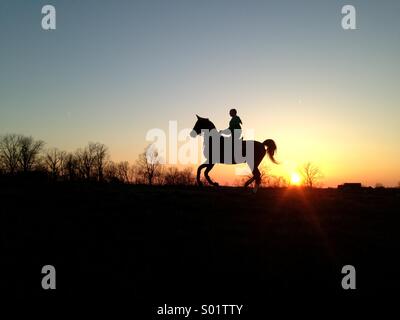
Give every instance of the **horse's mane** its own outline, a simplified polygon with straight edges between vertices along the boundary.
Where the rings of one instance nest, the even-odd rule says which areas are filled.
[[[211,126],[211,129],[216,129],[216,127],[212,121],[208,119],[207,119]]]

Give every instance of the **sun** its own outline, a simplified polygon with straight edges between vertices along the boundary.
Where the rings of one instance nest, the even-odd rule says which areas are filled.
[[[293,174],[292,172],[291,179],[291,184],[294,185],[299,185],[301,181],[301,179],[298,173],[294,172]]]

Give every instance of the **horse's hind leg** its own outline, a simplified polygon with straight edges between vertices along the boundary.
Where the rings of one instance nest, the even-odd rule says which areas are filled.
[[[257,183],[259,186],[261,179],[261,175],[258,169],[258,164],[259,166],[260,161],[258,161],[253,164],[248,162],[248,163],[250,170],[252,170],[253,177],[252,177],[246,181],[244,187],[248,187],[252,182],[256,180],[256,185],[258,189]]]
[[[248,187],[255,179],[254,175],[252,178],[251,176],[251,178],[247,180],[244,186],[244,187]]]
[[[216,182],[213,182],[209,176],[208,174],[214,166],[214,164],[208,164],[206,168],[205,173],[204,173],[207,180],[211,185],[215,186],[219,186],[220,185]]]
[[[200,177],[201,175],[201,170],[206,167],[208,167],[208,164],[203,164],[199,166],[197,170],[197,177],[196,175],[197,184],[200,186],[204,185],[203,184],[201,181]]]
[[[254,193],[256,193],[258,189],[261,182],[261,174],[258,168],[258,166],[260,163],[262,159],[255,159],[257,160],[253,163],[255,164],[248,163],[249,166],[252,171],[253,177],[252,177],[247,181],[246,182],[244,186],[246,187],[250,185],[254,180],[255,182],[255,186],[253,190]],[[253,168],[255,169],[252,169]]]
[[[261,182],[261,174],[258,168],[257,167],[253,170],[253,174],[255,181],[255,186],[253,190],[254,194],[255,193],[259,190],[258,189]]]

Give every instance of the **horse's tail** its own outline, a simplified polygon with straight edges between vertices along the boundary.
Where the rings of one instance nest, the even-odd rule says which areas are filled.
[[[279,163],[275,160],[274,155],[276,151],[277,147],[273,139],[268,139],[263,142],[263,145],[267,147],[267,149],[266,150],[270,159],[273,163],[277,164]]]

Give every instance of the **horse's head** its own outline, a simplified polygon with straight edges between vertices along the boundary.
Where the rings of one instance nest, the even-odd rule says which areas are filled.
[[[191,137],[196,137],[196,136],[201,134],[202,130],[210,130],[215,129],[215,125],[207,118],[203,118],[196,115],[197,116],[197,120],[190,134]]]

